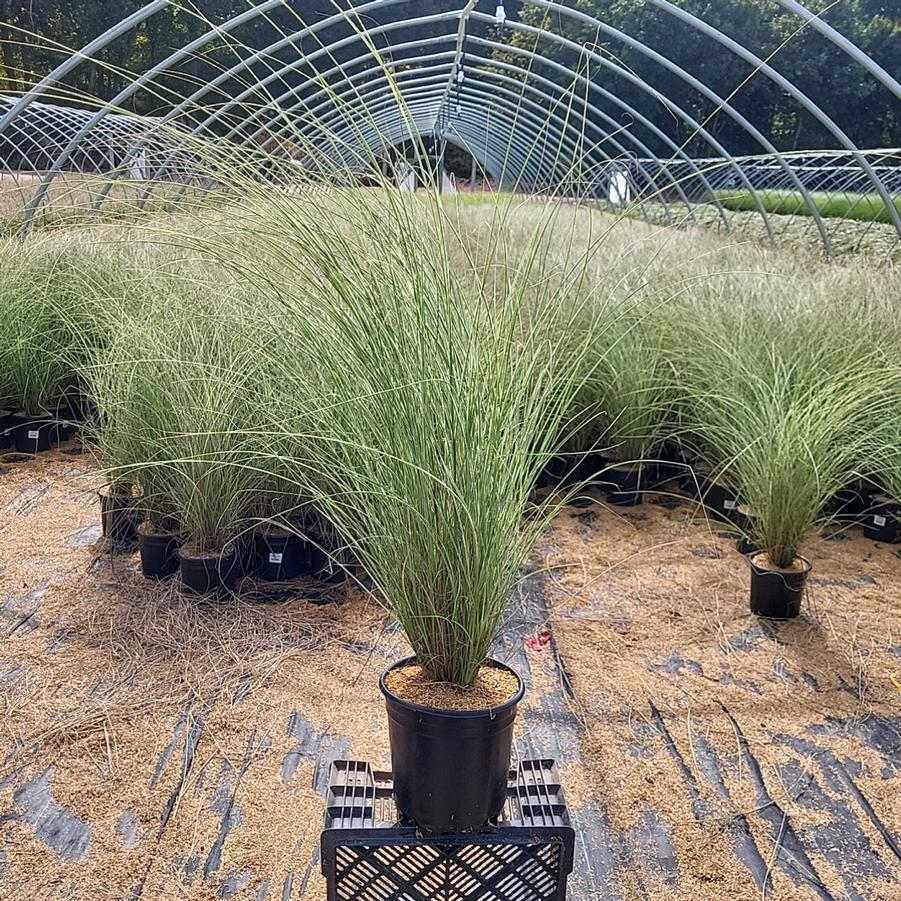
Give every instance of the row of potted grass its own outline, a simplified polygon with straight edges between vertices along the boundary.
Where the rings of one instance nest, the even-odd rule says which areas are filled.
[[[85,265],[86,254],[60,251],[46,252],[39,248],[26,251],[10,246],[0,254],[0,447],[15,446],[18,451],[27,452],[48,449],[52,441],[60,439],[61,423],[71,418],[68,400],[74,385],[74,372],[78,362],[73,356],[74,347],[82,344],[79,334],[84,324],[84,305],[79,294],[93,275],[93,268]]]
[[[751,541],[785,566],[788,555],[798,555],[803,536],[821,523],[830,501],[856,475],[881,478],[888,492],[893,480],[892,438],[880,438],[895,420],[895,331],[875,337],[853,322],[834,322],[806,309],[780,316],[775,305],[729,306],[716,298],[711,302],[660,300],[652,293],[637,300],[576,303],[568,312],[570,333],[592,336],[589,351],[579,350],[585,375],[562,432],[571,455],[601,449],[619,465],[605,467],[605,479],[619,486],[612,499],[633,497],[648,465],[674,436],[695,460],[715,460],[716,480],[730,484],[753,511]],[[133,314],[142,304],[108,304],[107,298],[129,283],[106,257],[100,261],[69,252],[36,255],[4,273],[7,325],[3,359],[7,398],[19,397],[25,423],[42,422],[42,446],[76,370],[105,333],[110,362],[90,373],[92,395],[105,392],[99,437],[106,459],[118,467],[135,466],[151,525],[174,518],[153,508],[160,489],[151,482],[174,469],[152,461],[172,461],[176,447],[173,435],[194,435],[186,454],[190,492],[180,504],[195,508],[205,494],[197,487],[222,475],[216,458],[253,455],[246,439],[226,424],[244,421],[231,402],[257,414],[266,407],[259,398],[230,386],[190,424],[179,414],[192,406],[191,392],[217,368],[234,367],[232,349],[249,340],[247,328],[232,331],[222,364],[215,359],[235,315],[200,314],[195,297],[160,298],[160,281],[154,285],[157,309],[190,302],[192,315],[183,335],[174,333],[170,312],[163,313],[163,335],[155,335],[153,317]],[[232,539],[240,501],[229,500],[231,512],[203,510],[201,520],[187,511],[198,548]],[[189,396],[168,398],[169,420],[153,424],[153,417],[164,405],[164,362],[174,360],[175,376],[168,383]],[[306,506],[301,498],[277,486],[273,493],[292,509]],[[251,341],[253,355],[246,378],[258,387],[267,380],[255,378],[261,358]],[[249,498],[261,473],[250,468],[238,493]],[[852,393],[860,411],[857,419],[844,414]],[[198,479],[196,454],[204,457],[208,473]],[[827,408],[829,399],[838,400],[838,423]],[[145,347],[161,347],[161,358],[146,357]],[[780,463],[773,442],[787,441]],[[213,489],[203,504],[228,495]],[[201,379],[180,377],[201,366]],[[201,448],[201,437],[216,433],[216,440]],[[126,321],[111,323],[111,308]],[[135,395],[115,397],[127,386]],[[168,435],[163,447],[153,432]],[[277,504],[264,514],[283,514]],[[16,304],[28,314],[15,316]]]
[[[140,497],[145,533],[179,548],[183,573],[201,570],[200,588],[229,587],[247,523],[307,537],[311,518],[340,536],[402,625],[416,654],[384,675],[399,809],[426,830],[476,829],[497,813],[503,798],[515,706],[522,694],[521,678],[488,658],[520,565],[555,507],[552,497],[527,510],[537,476],[554,454],[601,454],[622,498],[634,497],[648,466],[674,441],[692,461],[707,460],[709,483],[723,482],[752,507],[757,569],[785,584],[806,569],[800,551],[831,497],[856,475],[880,476],[889,487],[897,455],[884,452],[898,423],[897,332],[872,333],[864,323],[765,302],[736,279],[715,276],[677,286],[659,266],[628,267],[612,277],[608,235],[575,230],[565,208],[545,209],[532,225],[523,226],[514,207],[498,205],[478,224],[427,199],[377,194],[264,194],[248,185],[246,202],[192,233],[172,232],[169,239],[196,254],[190,276],[152,278],[155,304],[90,295],[91,327],[73,331],[73,353],[62,355],[95,408],[92,431],[119,498]],[[758,612],[792,615],[794,608],[767,608],[758,592]],[[503,237],[518,229],[519,244],[511,249]],[[546,253],[550,234],[558,251]]]
[[[830,315],[741,295],[748,285],[732,285],[742,304],[724,303],[712,276],[689,297],[677,298],[658,283],[642,293],[629,284],[626,300],[615,292],[565,298],[563,324],[550,315],[543,320],[561,337],[553,351],[561,357],[575,347],[581,369],[577,393],[560,433],[570,460],[601,450],[606,457],[578,466],[577,475],[604,469],[604,482],[613,483],[612,501],[630,502],[648,481],[647,468],[675,438],[709,486],[713,482],[754,511],[743,519],[751,546],[762,548],[779,569],[799,559],[803,539],[831,515],[832,499],[859,476],[880,482],[889,495],[876,517],[895,522],[891,495],[897,469],[891,427],[897,420],[897,330]],[[96,433],[104,456],[118,474],[113,493],[131,495],[139,487],[151,535],[175,521],[191,535],[191,547],[202,554],[231,544],[253,515],[262,522],[310,509],[310,503],[271,451],[272,423],[309,426],[310,411],[274,409],[262,386],[292,382],[302,395],[296,372],[274,374],[292,353],[273,354],[272,326],[289,335],[297,304],[271,301],[265,317],[245,307],[251,292],[239,291],[204,312],[197,291],[159,277],[153,282],[154,306],[134,301],[134,284],[148,284],[123,271],[109,255],[67,251],[36,253],[4,271],[4,395],[23,412],[20,446],[44,446],[77,370],[101,406]],[[296,435],[282,435],[285,459],[296,458]],[[100,346],[109,351],[102,366],[83,366]],[[244,429],[269,444],[263,462]],[[246,369],[238,379],[235,351],[246,347]],[[198,412],[194,404],[201,389],[212,395]],[[297,346],[315,339],[307,322]],[[170,311],[187,304],[191,312],[181,320]],[[267,354],[272,374],[260,377]],[[529,341],[538,331],[529,321]]]
[[[774,282],[746,269],[738,281],[733,273],[714,274],[682,296],[651,291],[625,305],[605,299],[598,314],[584,326],[597,332],[592,344],[591,375],[585,382],[571,421],[593,408],[601,411],[588,429],[580,428],[569,439],[570,460],[578,461],[577,476],[592,470],[607,487],[612,502],[635,502],[654,479],[649,472],[661,458],[681,460],[687,481],[714,510],[743,528],[745,550],[752,550],[752,609],[759,614],[784,618],[798,615],[809,564],[802,555],[809,536],[838,518],[849,505],[841,498],[855,485],[883,486],[891,495],[898,482],[898,425],[901,417],[901,331],[893,312],[783,294],[756,296],[762,285]],[[875,520],[893,520],[900,509],[885,498]],[[734,289],[724,295],[723,282]]]

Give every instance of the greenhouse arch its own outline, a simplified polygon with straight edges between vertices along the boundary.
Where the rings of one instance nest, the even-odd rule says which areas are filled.
[[[670,0],[646,0],[642,9],[689,35],[701,53],[736,66],[746,77],[727,93],[699,68],[683,65],[665,47],[554,0],[450,0],[423,5],[409,0],[333,3],[333,9],[304,22],[291,0],[263,0],[220,22],[206,19],[202,3],[178,9],[197,34],[142,71],[117,73],[121,89],[104,101],[71,87],[85,70],[103,67],[106,52],[179,4],[154,0],[71,55],[17,96],[6,96],[0,124],[0,162],[22,203],[20,229],[27,231],[49,205],[72,202],[70,192],[53,189],[57,180],[92,174],[89,208],[97,213],[125,185],[140,181],[140,206],[161,195],[173,199],[223,180],[197,161],[213,146],[276,160],[345,180],[382,167],[398,146],[427,143],[436,159],[446,143],[470,154],[482,175],[506,191],[560,193],[622,207],[622,196],[610,188],[614,178],[627,178],[630,214],[662,223],[694,222],[729,231],[735,226],[773,242],[789,231],[805,231],[829,253],[853,249],[875,234],[892,254],[901,240],[901,150],[858,146],[849,132],[853,123],[839,121],[781,66],[782,56],[742,42]],[[901,99],[901,86],[894,75],[829,23],[796,0],[777,0],[799,34],[839,50],[872,92]],[[755,121],[744,104],[743,91],[766,82],[783,95],[793,118],[818,130],[826,147],[801,151],[780,149],[769,122]],[[621,60],[619,50],[640,62],[632,67]]]

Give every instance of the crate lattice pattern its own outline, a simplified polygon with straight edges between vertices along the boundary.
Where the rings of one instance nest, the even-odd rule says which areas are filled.
[[[525,760],[510,775],[506,805],[500,821],[477,833],[434,836],[420,836],[412,824],[397,822],[390,773],[377,772],[365,762],[337,760],[332,766],[326,798],[326,827],[322,837],[322,868],[328,885],[328,901],[563,901],[566,896],[566,883],[573,864],[574,835],[554,762],[547,760]]]
[[[552,901],[557,898],[561,851],[559,843],[549,842],[537,845],[473,845],[447,848],[431,845],[345,846],[336,850],[336,896],[341,901]]]

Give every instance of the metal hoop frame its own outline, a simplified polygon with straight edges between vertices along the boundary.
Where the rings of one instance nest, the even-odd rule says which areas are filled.
[[[340,167],[376,161],[396,144],[430,138],[466,149],[496,183],[514,190],[592,193],[603,189],[606,172],[629,170],[641,214],[650,219],[710,220],[698,203],[727,230],[739,212],[724,208],[720,191],[734,187],[746,195],[767,239],[778,240],[782,217],[768,211],[765,192],[775,188],[792,192],[828,254],[842,222],[824,218],[814,193],[876,196],[885,207],[885,222],[868,228],[892,228],[895,242],[901,242],[901,149],[858,149],[842,126],[767,59],[670,0],[643,1],[753,69],[821,125],[841,149],[821,154],[780,152],[766,134],[715,89],[645,42],[562,1],[522,0],[521,6],[549,13],[542,27],[480,11],[480,0],[448,0],[446,11],[416,17],[416,0],[370,0],[281,32],[265,46],[247,47],[236,42],[239,29],[290,8],[290,0],[263,0],[201,34],[131,81],[116,97],[89,110],[51,103],[64,92],[65,79],[80,66],[96,65],[97,54],[173,4],[174,0],[153,0],[75,53],[18,98],[0,98],[0,161],[25,203],[21,226],[26,233],[56,179],[70,171],[100,175],[91,208],[100,210],[117,181],[142,175],[141,206],[162,182],[190,182],[191,156],[207,142],[260,149],[299,143]],[[706,125],[657,86],[650,74],[641,78],[610,55],[551,30],[551,20],[574,25],[628,48],[731,120],[761,151],[760,157],[734,157]],[[185,97],[169,102],[170,112],[155,120],[123,113],[124,106],[144,92],[163,97],[162,79],[215,43],[241,47],[233,62]],[[862,77],[901,100],[901,83],[840,32],[797,0],[776,0],[797,22],[844,52]],[[612,79],[628,84],[675,118],[710,155],[695,159],[654,121],[617,94]],[[393,7],[412,15],[379,25],[378,14]],[[540,46],[554,45],[570,63],[543,55]],[[362,50],[339,63],[339,54],[358,45]],[[441,32],[409,40],[412,29]],[[25,175],[38,185],[29,198],[27,188]],[[499,0],[481,0],[481,6],[504,6]],[[385,61],[411,67],[394,72]],[[506,44],[499,30],[520,40]]]

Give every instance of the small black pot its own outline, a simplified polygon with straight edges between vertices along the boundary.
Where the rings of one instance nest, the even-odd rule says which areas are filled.
[[[737,549],[743,556],[755,555],[760,552],[760,548],[757,542],[752,541],[746,537],[739,537],[736,542]]]
[[[178,571],[179,565],[178,551],[184,541],[184,536],[178,532],[168,531],[153,531],[147,522],[138,527],[138,544],[140,555],[142,572],[145,578],[160,581],[171,577]]]
[[[235,593],[239,571],[237,549],[233,546],[219,553],[199,554],[181,547],[177,551],[180,564],[182,582],[187,590],[199,595],[223,597]]]
[[[762,617],[781,620],[797,618],[801,611],[801,604],[811,565],[805,558],[800,558],[804,565],[803,570],[788,572],[766,569],[757,565],[754,561],[759,555],[759,551],[748,555],[751,571],[750,605],[752,613]]]
[[[676,481],[680,484],[686,473],[690,471],[690,466],[682,448],[677,441],[668,440],[662,445],[657,453],[657,459],[654,467],[655,483],[660,484],[670,481]]]
[[[641,503],[651,475],[648,465],[630,464],[608,468],[601,476],[608,502],[617,506],[634,506]]]
[[[551,487],[554,482],[548,468],[550,463],[539,471],[536,477],[533,490],[537,491],[546,488]]]
[[[740,505],[734,509],[730,511],[729,520],[743,533],[747,534],[751,532],[754,524],[754,516],[752,511],[747,506]]]
[[[307,550],[308,542],[296,534],[282,529],[269,529],[258,529],[254,534],[256,558],[257,563],[256,570],[258,577],[264,581],[289,581],[310,570],[310,556]]]
[[[874,541],[893,544],[901,541],[901,505],[890,502],[885,502],[874,505],[866,515],[863,521],[863,531],[865,536]]]
[[[257,566],[257,557],[254,533],[250,531],[244,531],[229,543],[227,550],[234,550],[236,557],[236,574],[239,578],[256,572]]]
[[[677,486],[689,497],[700,498],[701,494],[701,488],[710,480],[712,469],[701,460],[685,457],[685,464],[679,470],[675,478]]]
[[[32,454],[49,451],[59,440],[57,423],[45,419],[41,420],[21,415],[12,416],[11,431],[15,447],[18,452]]]
[[[368,577],[359,558],[352,548],[349,542],[333,534],[313,534],[317,544],[311,542],[309,546],[311,556],[310,573],[321,581],[332,584],[342,583],[350,579],[366,582]]]
[[[86,422],[92,416],[92,404],[88,398],[76,390],[70,390],[61,398],[56,407],[56,418],[69,423],[76,429],[78,424]]]
[[[840,521],[860,521],[862,517],[870,511],[874,504],[873,495],[876,489],[861,482],[842,488],[826,505],[823,511],[825,515]]]
[[[557,486],[564,489],[578,485],[591,479],[603,470],[608,463],[600,454],[593,453],[582,455],[576,454],[555,456],[549,461],[545,470],[546,476],[546,484]]]
[[[394,669],[415,664],[416,657],[395,662],[381,677],[380,684],[387,705],[395,801],[401,815],[424,831],[434,833],[457,833],[477,830],[499,816],[505,801],[511,753],[513,730],[517,707],[524,694],[524,686],[519,675],[497,661],[487,661],[487,665],[510,671],[519,681],[519,689],[512,699],[499,708],[479,711],[443,711],[418,705],[398,698],[387,689],[386,676]]]
[[[103,535],[116,545],[127,545],[134,544],[138,537],[137,530],[142,518],[142,513],[138,510],[139,499],[130,494],[113,491],[108,487],[104,487],[99,493],[101,509],[101,520]]]
[[[706,480],[700,484],[700,499],[711,514],[720,519],[741,524],[741,516],[739,510],[741,502],[737,493],[730,488],[714,480]]]

